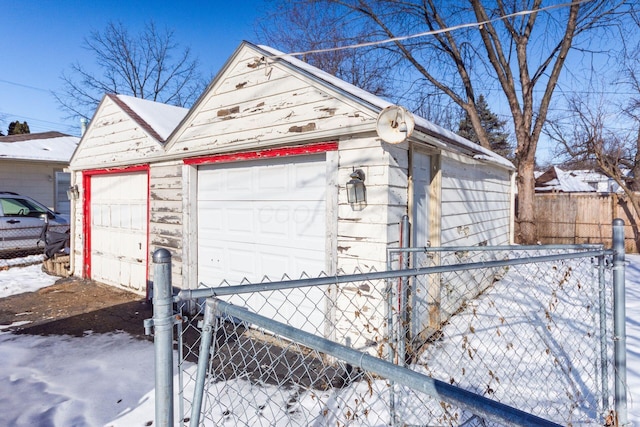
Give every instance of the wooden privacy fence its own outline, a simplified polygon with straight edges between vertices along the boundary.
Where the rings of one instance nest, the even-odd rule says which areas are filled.
[[[620,217],[625,223],[625,251],[632,253],[639,253],[638,224],[640,220],[626,196],[613,193],[545,193],[535,195],[535,212],[537,235],[537,240],[543,244],[569,244],[602,243],[607,247],[611,247],[612,239],[612,220]]]

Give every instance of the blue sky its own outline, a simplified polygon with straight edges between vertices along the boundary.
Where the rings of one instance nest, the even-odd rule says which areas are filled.
[[[268,6],[268,0],[200,1],[179,2],[159,0],[98,1],[86,2],[63,0],[2,0],[3,19],[0,29],[0,50],[2,57],[0,68],[0,129],[5,135],[9,123],[16,120],[27,121],[32,133],[53,130],[78,135],[80,131],[79,121],[66,119],[50,92],[60,90],[62,83],[60,77],[63,71],[68,71],[73,62],[93,64],[93,56],[83,48],[83,39],[93,31],[102,31],[110,21],[121,22],[134,34],[141,30],[152,19],[160,29],[166,27],[175,30],[175,40],[183,47],[190,47],[194,56],[200,60],[202,76],[214,76],[243,39],[255,42],[254,22]]]
[[[160,29],[166,27],[175,30],[175,40],[183,47],[190,47],[193,55],[199,59],[201,66],[200,71],[205,78],[214,76],[243,39],[261,44],[255,35],[255,22],[274,4],[269,0],[236,0],[232,1],[202,0],[182,2],[162,0],[123,0],[83,2],[72,0],[2,0],[3,20],[0,29],[0,129],[5,135],[9,123],[16,120],[27,121],[32,132],[55,130],[74,135],[80,135],[79,119],[65,119],[66,113],[61,110],[51,93],[62,88],[61,73],[70,70],[70,65],[76,61],[89,66],[93,64],[94,56],[83,47],[83,39],[93,31],[102,31],[109,22],[120,22],[133,34],[140,32],[152,19]],[[584,84],[581,76],[563,80],[554,98],[554,106],[558,105],[561,89],[572,91]],[[508,107],[502,98],[496,97],[491,101],[493,111],[510,121]],[[552,159],[552,146],[542,138],[538,150],[539,159],[546,161]],[[568,65],[567,69],[579,75],[585,63],[574,62],[575,66]],[[577,59],[573,52],[568,61]]]

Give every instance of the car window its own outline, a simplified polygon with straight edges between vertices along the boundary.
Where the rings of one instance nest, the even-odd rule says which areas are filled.
[[[9,198],[0,198],[0,204],[5,216],[10,216],[14,217],[19,216],[38,217],[47,212],[45,209],[25,199]]]

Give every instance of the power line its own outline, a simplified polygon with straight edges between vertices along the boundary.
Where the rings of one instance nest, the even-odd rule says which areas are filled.
[[[565,3],[543,7],[538,9],[530,10],[525,10],[516,12],[492,19],[479,22],[467,23],[445,28],[423,32],[410,35],[394,37],[378,41],[374,41],[336,47],[319,49],[268,56],[268,58],[273,59],[281,58],[287,56],[301,56],[316,53],[321,53],[373,46],[416,38],[444,33],[466,28],[478,27],[500,21],[519,16],[524,16],[553,9],[567,7],[574,5],[588,2],[593,0],[577,0],[570,3]]]
[[[73,124],[48,121],[26,116],[19,114],[10,113],[5,111],[0,111],[0,119],[5,119],[9,121],[13,118],[24,120],[29,122],[29,126],[32,130],[36,130],[40,129],[44,131],[52,130],[50,125],[54,125],[57,129],[65,129],[67,133],[79,133],[80,126],[74,126]]]
[[[26,88],[34,90],[41,91],[47,93],[52,94],[54,93],[53,91],[42,88],[37,87],[24,84],[10,81],[4,79],[0,79],[0,82],[12,85]]]
[[[66,124],[57,122],[53,122],[34,118],[33,117],[29,117],[19,114],[11,113],[4,111],[0,111],[0,115],[4,115],[12,117],[21,118],[23,119],[36,121],[44,123],[66,126]]]

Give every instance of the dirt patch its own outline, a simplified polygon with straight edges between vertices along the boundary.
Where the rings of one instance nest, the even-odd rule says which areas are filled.
[[[91,333],[106,333],[124,331],[137,338],[152,341],[153,337],[145,336],[143,322],[152,317],[152,304],[139,295],[96,282],[71,277],[58,280],[54,285],[36,291],[0,298],[0,326],[17,334],[44,335],[67,335],[81,337]],[[361,379],[361,375],[346,365],[329,366],[310,351],[292,351],[278,339],[269,339],[269,336],[227,321],[216,333],[216,351],[211,360],[214,381],[223,381],[237,378],[239,374],[257,381],[291,387],[302,385],[308,388],[324,390],[333,387],[340,388]],[[183,347],[187,360],[196,363],[200,331],[196,326],[201,317],[189,318],[190,324],[184,324]],[[264,361],[269,361],[269,368],[265,371]]]
[[[64,335],[81,336],[91,333],[102,333],[124,331],[140,338],[149,339],[144,333],[143,320],[152,317],[152,304],[139,295],[96,282],[72,277],[58,280],[54,285],[32,292],[15,295],[0,299],[0,324],[7,330],[19,333],[41,335]]]

